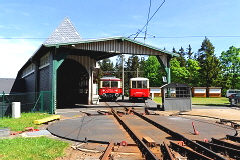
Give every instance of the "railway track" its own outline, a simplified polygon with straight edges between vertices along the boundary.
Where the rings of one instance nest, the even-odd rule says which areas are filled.
[[[145,106],[139,108],[145,107],[145,109],[138,109],[138,107],[130,107],[135,105],[135,102],[127,106],[121,103],[114,103],[113,107],[111,103],[105,102],[111,110],[111,112],[107,112],[108,115],[112,114],[116,119],[123,127],[138,147],[142,154],[142,158],[149,160],[162,159],[166,160],[185,159],[196,159],[207,160],[211,159],[220,160],[236,160],[240,159],[240,137],[233,136],[229,135],[221,139],[215,139],[214,137],[210,140],[192,140],[162,125],[158,122],[154,121],[146,116],[146,114],[150,114],[147,109],[147,104],[142,104]],[[111,150],[108,146],[102,157],[111,157]],[[129,121],[127,120],[132,117],[138,121]],[[99,113],[106,114],[106,112],[99,111]],[[165,136],[165,141],[159,141],[159,139],[164,139]],[[109,144],[110,148],[114,145],[109,143]],[[136,128],[137,124],[141,127]],[[144,134],[148,131],[148,135]],[[132,123],[138,123],[134,125]],[[154,134],[156,132],[159,134]],[[161,138],[158,137],[161,136]]]

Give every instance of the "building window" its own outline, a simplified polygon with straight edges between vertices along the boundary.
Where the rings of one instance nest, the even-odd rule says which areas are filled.
[[[41,69],[47,66],[49,66],[50,63],[49,62],[50,57],[49,59],[50,55],[50,54],[48,51],[48,53],[44,55],[44,56],[40,58],[40,65],[39,69]]]
[[[22,78],[23,78],[29,75],[35,71],[34,68],[34,64],[33,63],[31,64],[23,71]]]
[[[163,89],[165,90],[165,98],[189,98],[191,97],[190,88],[188,87],[177,87],[175,88],[167,88]]]
[[[176,89],[176,93],[177,97],[190,97],[190,91],[189,93],[190,89],[187,87],[177,87]]]

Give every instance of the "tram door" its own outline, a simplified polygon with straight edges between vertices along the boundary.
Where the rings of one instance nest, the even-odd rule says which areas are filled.
[[[86,69],[83,65],[76,61],[71,59],[65,59],[64,61],[58,69],[57,72],[57,108],[61,108],[78,107],[74,104],[87,104],[88,102],[88,90],[89,86],[88,85],[89,75]]]

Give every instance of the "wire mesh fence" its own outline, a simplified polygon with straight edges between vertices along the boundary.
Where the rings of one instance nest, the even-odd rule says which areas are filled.
[[[52,113],[53,111],[52,104],[52,100],[51,91],[43,91],[39,92],[33,92],[21,93],[17,93],[5,94],[4,91],[1,95],[0,93],[0,117],[9,116],[11,115],[12,111],[12,102],[20,102],[21,104],[21,112],[43,112]]]

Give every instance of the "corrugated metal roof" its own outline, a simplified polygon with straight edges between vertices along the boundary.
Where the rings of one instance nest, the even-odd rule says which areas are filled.
[[[191,86],[185,83],[169,83],[167,84],[166,84],[160,87],[161,88],[168,88],[181,87],[191,87]]]
[[[144,43],[125,37],[109,37],[111,38],[106,38],[94,39],[86,40],[82,39],[81,41],[68,43],[61,43],[48,45],[44,45],[47,47],[65,45],[74,45],[78,49],[88,50],[105,52],[109,53],[126,54],[146,55],[159,55],[168,54],[174,57],[178,56],[180,55],[161,49]]]
[[[82,40],[82,38],[75,28],[71,22],[68,17],[65,17],[63,21],[61,23],[50,36],[44,43],[44,45],[48,45],[62,43],[68,43],[80,41]]]
[[[131,78],[130,81],[141,81],[150,80],[147,78],[141,77],[137,77],[135,78]]]

